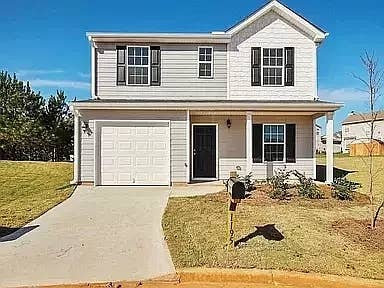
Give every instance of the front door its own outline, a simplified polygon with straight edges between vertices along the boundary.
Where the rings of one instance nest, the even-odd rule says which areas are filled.
[[[217,178],[216,171],[216,125],[193,125],[193,179],[208,178]]]

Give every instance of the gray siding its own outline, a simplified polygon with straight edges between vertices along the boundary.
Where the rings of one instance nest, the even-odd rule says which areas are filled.
[[[171,146],[171,182],[186,182],[186,173],[187,169],[186,165],[187,161],[187,154],[186,147],[187,139],[186,112],[180,111],[159,111],[155,112],[151,111],[133,111],[111,110],[101,110],[97,111],[87,110],[82,110],[82,120],[89,121],[89,125],[91,134],[89,135],[86,133],[82,132],[81,143],[81,173],[80,177],[81,181],[94,181],[94,129],[93,120],[170,120]]]
[[[97,95],[103,99],[115,98],[119,99],[222,99],[226,99],[227,87],[227,57],[225,44],[209,45],[213,47],[214,51],[214,74],[212,79],[203,79],[198,77],[198,45],[186,44],[161,44],[161,86],[116,86],[116,44],[97,43],[98,48],[96,49],[97,55]],[[152,44],[145,44],[146,47]]]
[[[81,140],[80,159],[80,163],[81,167],[80,172],[80,177],[81,181],[93,181],[94,173],[94,137],[93,133],[94,129],[94,125],[93,121],[89,121],[89,125],[90,131],[89,129],[89,134],[83,131],[81,131]]]

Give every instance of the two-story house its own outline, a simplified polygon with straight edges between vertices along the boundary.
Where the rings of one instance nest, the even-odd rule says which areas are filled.
[[[92,99],[74,102],[73,107],[75,115],[74,182],[98,185],[171,185],[199,180],[227,179],[231,170],[243,174],[252,172],[255,178],[265,179],[269,170],[278,168],[297,169],[309,177],[316,178],[316,119],[323,116],[327,118],[327,136],[333,138],[333,114],[342,104],[320,101],[317,92],[317,49],[328,34],[324,31],[277,1],[270,1],[258,10],[224,32],[200,33],[86,33],[91,44],[92,66]],[[327,181],[331,183],[333,176],[332,139],[327,148]]]

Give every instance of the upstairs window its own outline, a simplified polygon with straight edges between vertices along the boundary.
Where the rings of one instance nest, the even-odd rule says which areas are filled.
[[[213,76],[213,48],[211,47],[200,47],[198,48],[199,60],[198,73],[200,78],[212,78]]]
[[[149,47],[128,47],[128,85],[145,85],[149,84]]]
[[[117,64],[117,72],[116,79],[117,85],[144,85],[159,86],[161,82],[161,51],[160,46],[116,46]]]
[[[270,85],[279,86],[283,85],[283,48],[263,48],[263,85]]]
[[[295,53],[293,47],[277,48],[271,48],[251,47],[251,86],[294,86],[294,57]]]

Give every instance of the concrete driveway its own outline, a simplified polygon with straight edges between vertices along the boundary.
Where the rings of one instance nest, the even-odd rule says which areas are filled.
[[[161,226],[161,219],[168,200],[169,187],[78,187],[72,197],[27,225],[21,232],[28,232],[21,236],[16,233],[0,238],[0,286],[24,286],[50,284],[100,282],[126,280],[141,280],[176,273],[164,238]]]

